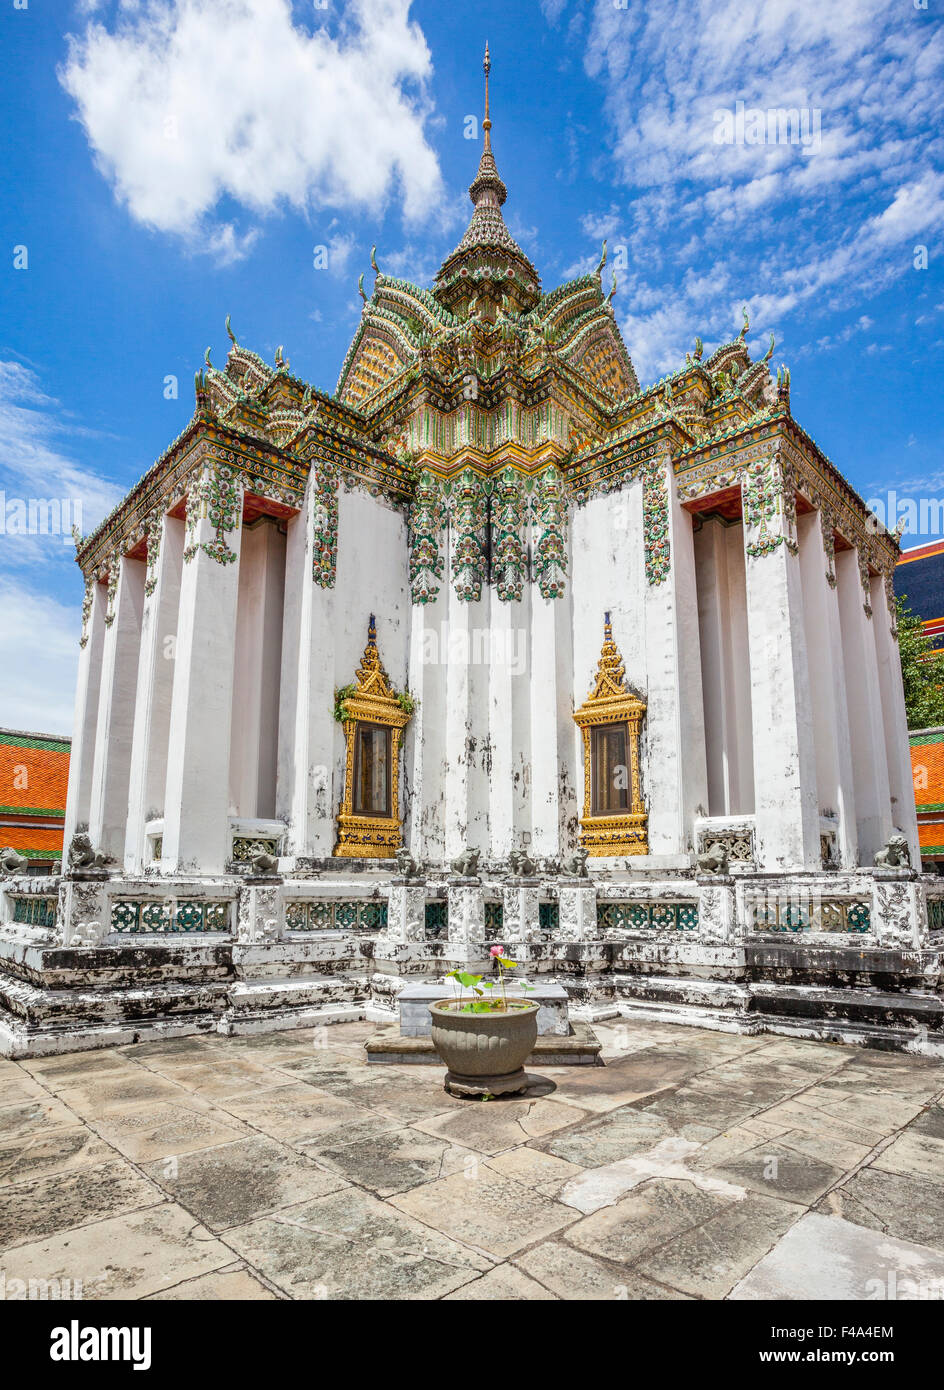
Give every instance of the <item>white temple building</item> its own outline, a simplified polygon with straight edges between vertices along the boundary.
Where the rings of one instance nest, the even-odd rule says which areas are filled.
[[[707,355],[699,338],[675,374],[642,389],[616,324],[604,266],[548,292],[502,220],[505,189],[492,154],[487,89],[483,146],[468,229],[428,290],[376,272],[334,395],[296,378],[280,348],[272,366],[232,339],[226,365],[197,373],[195,411],[181,434],[76,554],[86,581],[63,872],[31,880],[6,856],[0,931],[0,1049],[18,1056],[205,1029],[243,1031],[357,1017],[394,1018],[401,986],[486,960],[488,943],[507,942],[532,973],[565,985],[575,1019],[629,1014],[749,1030],[770,1029],[942,1053],[940,974],[944,883],[921,876],[892,584],[898,546],[792,414],[789,374],[749,355],[748,327]]]

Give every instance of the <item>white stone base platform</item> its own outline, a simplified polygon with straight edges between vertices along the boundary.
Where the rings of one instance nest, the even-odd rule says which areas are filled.
[[[411,880],[373,864],[369,871],[322,867],[316,876],[226,874],[216,878],[131,877],[95,869],[46,879],[9,877],[0,881],[0,1053],[25,1056],[202,1032],[260,1032],[358,1019],[399,1026],[401,995],[407,1009],[453,989],[446,977],[455,969],[496,977],[490,946],[499,941],[558,1018],[588,1023],[625,1016],[749,1033],[772,1032],[944,1056],[944,882],[896,870],[701,878],[660,864],[598,872],[586,879],[553,874],[524,882],[499,873],[463,880],[439,870]]]

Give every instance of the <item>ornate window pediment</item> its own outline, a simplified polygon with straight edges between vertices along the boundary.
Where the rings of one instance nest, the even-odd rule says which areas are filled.
[[[399,813],[399,755],[403,729],[412,717],[412,702],[395,691],[382,664],[377,646],[375,619],[371,614],[367,644],[353,685],[337,693],[338,713],[344,728],[346,751],[344,790],[338,818],[338,840],[334,853],[336,857],[392,858],[402,841],[402,824]]]
[[[647,819],[641,792],[639,760],[640,729],[647,705],[625,684],[625,667],[613,639],[609,612],[605,619],[604,642],[593,687],[574,718],[584,737],[584,803],[580,840],[590,856],[635,855],[648,854]]]

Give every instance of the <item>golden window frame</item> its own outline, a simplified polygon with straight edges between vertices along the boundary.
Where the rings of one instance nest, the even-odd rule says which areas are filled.
[[[342,800],[337,819],[337,840],[333,857],[390,859],[394,857],[402,841],[402,822],[399,812],[399,765],[403,731],[413,714],[403,706],[384,669],[377,646],[375,617],[370,615],[367,644],[355,680],[355,689],[343,698],[342,705],[345,742],[345,773]],[[361,722],[390,729],[390,816],[368,816],[354,813],[354,776],[356,756],[356,730]]]
[[[648,854],[648,818],[642,798],[639,755],[641,727],[647,705],[626,686],[624,662],[613,640],[610,616],[608,611],[605,616],[604,641],[593,687],[583,705],[572,716],[583,734],[584,757],[584,806],[581,821],[580,843],[591,857]],[[624,811],[595,815],[593,807],[592,729],[612,725],[626,725],[629,776],[628,797],[629,807]]]

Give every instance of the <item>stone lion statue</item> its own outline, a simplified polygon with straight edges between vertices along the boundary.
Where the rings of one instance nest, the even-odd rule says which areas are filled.
[[[716,841],[703,848],[696,858],[696,868],[698,873],[702,875],[719,876],[727,876],[729,868],[728,855],[725,847],[720,841]]]
[[[456,874],[461,877],[474,877],[477,872],[481,851],[467,848],[464,852],[451,861],[451,867]]]
[[[263,874],[267,874],[275,872],[278,866],[278,857],[261,850],[253,856],[251,862],[253,867],[257,873]]]
[[[27,857],[19,854],[13,847],[8,846],[0,850],[0,867],[4,874],[11,875],[26,873],[28,865]]]
[[[588,851],[582,847],[562,860],[562,871],[566,874],[584,878],[588,877],[587,865]]]
[[[68,853],[68,861],[70,868],[102,868],[112,861],[102,852],[94,849],[87,833],[77,831],[73,836]]]
[[[508,858],[512,876],[520,877],[533,877],[537,871],[537,864],[528,854],[526,850],[520,849],[514,849],[509,852]]]
[[[907,868],[911,868],[911,857],[907,837],[899,831],[895,831],[890,837],[886,845],[875,854],[874,860],[875,866]]]

